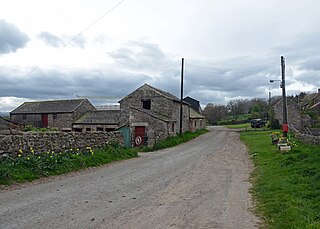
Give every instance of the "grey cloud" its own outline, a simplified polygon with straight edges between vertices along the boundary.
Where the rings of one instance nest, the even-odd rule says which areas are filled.
[[[176,63],[167,55],[161,50],[157,44],[155,44],[139,41],[133,41],[126,44],[126,47],[123,47],[116,50],[107,54],[114,59],[115,63],[120,66],[124,66],[132,70],[138,70],[142,69],[146,71],[156,72],[161,73],[166,69],[171,69],[176,67]]]
[[[29,37],[24,33],[20,31],[18,27],[17,28],[14,24],[8,23],[2,19],[0,19],[0,54],[4,54],[8,53],[15,52],[18,50],[16,49],[24,48],[29,40]]]
[[[74,37],[64,35],[64,36],[60,38],[60,37],[55,35],[51,33],[46,31],[42,31],[38,36],[39,39],[43,41],[46,45],[58,48],[62,47],[68,44],[69,41],[71,43],[69,44],[75,47],[79,47],[83,49],[85,46],[86,42],[86,38],[82,35],[81,35]]]
[[[20,83],[15,83],[19,80],[16,78],[17,72],[12,68],[7,67],[0,70],[0,77],[1,81],[0,88],[0,97],[8,96],[20,98],[25,98],[38,100],[51,99],[66,99],[75,98],[75,95],[88,96],[115,96],[120,98],[125,95],[130,91],[140,86],[142,82],[147,82],[150,78],[148,75],[138,74],[122,71],[117,71],[103,67],[99,68],[83,69],[64,69],[58,68],[40,69],[27,78],[23,79]],[[96,102],[101,103],[106,101],[102,100]],[[21,72],[19,73],[22,75],[25,73]]]
[[[53,47],[61,47],[63,44],[63,40],[57,36],[51,33],[44,31],[42,32],[38,35],[38,38],[45,42],[45,44]]]

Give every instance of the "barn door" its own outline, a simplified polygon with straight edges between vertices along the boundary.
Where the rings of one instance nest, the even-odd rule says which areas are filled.
[[[42,114],[42,126],[43,128],[47,128],[48,126],[48,114]]]
[[[145,131],[145,127],[143,126],[139,126],[135,127],[135,134],[134,145],[137,147],[142,146],[144,143]]]

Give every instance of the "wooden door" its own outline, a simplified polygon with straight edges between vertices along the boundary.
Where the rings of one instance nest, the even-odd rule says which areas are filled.
[[[142,146],[144,143],[145,131],[145,127],[143,126],[139,126],[135,127],[135,136],[134,143],[136,147]]]
[[[43,128],[47,128],[48,126],[48,114],[42,114],[42,126]]]

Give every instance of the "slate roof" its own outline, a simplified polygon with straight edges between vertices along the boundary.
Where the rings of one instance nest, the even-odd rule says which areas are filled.
[[[129,107],[132,109],[139,111],[139,112],[147,114],[152,117],[163,121],[166,122],[174,122],[177,121],[173,119],[169,119],[169,118],[164,116],[160,114],[158,114],[150,110],[143,109],[134,107]]]
[[[145,83],[145,84],[140,87],[119,101],[119,103],[123,100],[130,96],[137,91],[142,89],[144,88],[148,88],[155,91],[159,94],[171,100],[176,102],[180,102],[180,99],[172,94],[168,92],[161,90],[152,86],[149,86],[151,85]],[[190,104],[184,101],[182,102],[185,104],[190,105]]]
[[[95,111],[89,112],[80,117],[75,123],[76,124],[119,124],[120,117],[121,111],[119,110],[97,110],[99,111]]]
[[[23,125],[17,123],[10,120],[8,120],[0,116],[0,130],[11,129],[9,128],[15,127],[19,127]]]
[[[188,96],[183,99],[183,100],[188,103],[189,103],[192,108],[196,111],[201,114],[202,112],[201,105],[200,107],[200,102],[197,100]]]
[[[199,113],[195,110],[192,108],[190,108],[190,118],[193,119],[205,119],[205,116]]]
[[[10,112],[10,114],[27,114],[34,113],[32,114],[49,113],[69,113],[75,111],[80,105],[86,101],[90,102],[86,99],[76,99],[72,100],[59,100],[43,101],[29,102],[25,102],[17,108]]]

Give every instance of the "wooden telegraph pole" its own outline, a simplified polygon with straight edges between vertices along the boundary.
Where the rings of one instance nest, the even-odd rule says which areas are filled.
[[[183,117],[183,81],[184,65],[184,58],[182,58],[181,74],[181,87],[180,91],[181,95],[180,106],[180,127],[179,134],[182,135],[182,127],[183,121],[182,123]]]
[[[281,74],[282,78],[281,85],[282,90],[283,108],[283,121],[282,125],[283,133],[283,137],[287,137],[288,128],[287,111],[287,100],[286,96],[285,81],[285,61],[283,56],[281,56]]]

